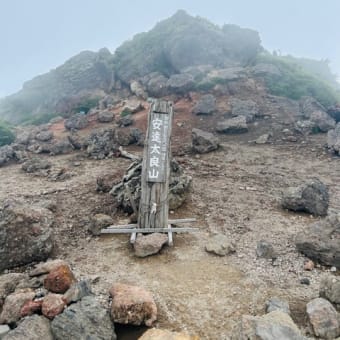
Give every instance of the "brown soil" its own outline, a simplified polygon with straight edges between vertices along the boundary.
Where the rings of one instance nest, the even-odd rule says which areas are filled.
[[[23,172],[20,165],[11,165],[0,169],[0,201],[10,198],[22,198],[31,203],[43,203],[49,200],[57,203],[55,229],[56,247],[54,257],[65,259],[69,262],[78,278],[96,278],[93,289],[107,304],[109,287],[116,281],[144,286],[153,293],[159,310],[159,318],[155,326],[199,335],[203,339],[228,339],[235,324],[242,314],[260,314],[264,312],[264,303],[269,297],[278,296],[290,301],[293,316],[300,326],[304,327],[304,307],[307,300],[317,295],[320,279],[328,269],[320,266],[310,273],[303,270],[304,257],[295,250],[294,235],[316,219],[310,216],[283,211],[278,204],[282,189],[308,178],[316,176],[329,186],[332,209],[337,209],[340,196],[340,162],[324,152],[325,134],[306,137],[298,143],[285,143],[278,138],[273,144],[255,145],[247,142],[263,132],[274,129],[269,120],[252,129],[247,134],[235,136],[221,136],[222,146],[219,151],[197,157],[181,151],[189,149],[191,126],[197,126],[210,130],[217,118],[191,117],[186,108],[192,104],[184,99],[176,104],[178,111],[174,124],[173,148],[179,162],[194,179],[190,198],[185,205],[172,214],[172,218],[197,217],[196,226],[200,231],[196,233],[175,235],[173,247],[164,249],[159,255],[143,259],[136,258],[131,249],[128,235],[114,235],[91,237],[86,230],[89,219],[95,213],[112,214],[112,200],[109,194],[100,194],[95,191],[97,176],[110,174],[117,182],[131,162],[122,158],[108,159],[100,161],[86,159],[81,153],[48,158],[53,164],[52,168],[63,168],[72,176],[64,181],[52,181],[46,177],[30,175]],[[217,257],[205,252],[204,246],[210,234],[215,232],[224,233],[237,244],[237,253],[227,257]],[[262,239],[267,240],[273,244],[279,255],[275,262],[256,258],[255,251],[257,242]],[[137,126],[144,127],[146,111],[137,114]],[[116,224],[127,223],[128,216],[114,215]],[[310,286],[300,284],[300,277],[308,277],[311,282]],[[60,136],[65,133],[55,125],[54,129]],[[143,149],[135,147],[128,150],[141,153]]]

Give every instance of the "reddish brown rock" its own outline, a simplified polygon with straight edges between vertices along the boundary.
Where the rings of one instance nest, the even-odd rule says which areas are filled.
[[[68,266],[68,265],[64,260],[56,259],[57,260],[52,260],[45,262],[37,264],[34,269],[29,272],[29,276],[39,276],[41,275],[50,273],[53,269],[54,270],[63,265]]]
[[[16,323],[21,317],[20,313],[22,308],[24,304],[31,300],[35,297],[35,293],[30,289],[23,289],[7,296],[5,300],[2,312],[0,316],[0,324],[9,324]]]
[[[64,300],[62,295],[50,293],[44,298],[42,305],[42,314],[46,317],[50,319],[52,319],[56,316],[63,312],[64,309],[66,305],[66,303]]]
[[[41,312],[41,311],[43,300],[37,300],[35,301],[27,301],[22,307],[20,311],[20,316],[23,317],[33,315],[33,314]]]
[[[154,321],[157,320],[157,308],[151,293],[140,287],[123,284],[114,284],[110,290],[110,294],[112,297],[111,316],[114,322],[125,324],[139,325],[144,324],[150,327]]]
[[[69,289],[72,284],[76,282],[74,275],[68,265],[62,265],[58,267],[51,270],[47,277],[45,278],[44,283],[44,287],[48,290],[55,293],[64,293]]]
[[[311,260],[307,260],[304,264],[304,270],[308,271],[312,271],[314,269],[315,265],[313,261]]]

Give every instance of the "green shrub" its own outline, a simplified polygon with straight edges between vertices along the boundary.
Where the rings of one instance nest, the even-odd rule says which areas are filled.
[[[85,98],[78,102],[75,107],[74,106],[72,111],[75,113],[83,112],[86,114],[93,108],[94,108],[97,106],[100,99],[99,97],[88,97],[90,98]]]
[[[297,100],[304,96],[311,96],[318,100],[323,106],[328,107],[340,101],[339,93],[329,83],[323,79],[317,78],[311,73],[307,71],[300,65],[294,62],[294,59],[280,56],[273,56],[269,54],[264,55],[258,55],[257,62],[272,64],[278,67],[281,73],[281,76],[265,74],[264,79],[267,87],[270,92],[271,93],[278,96],[282,96]]]
[[[10,127],[5,123],[1,121],[0,122],[0,146],[11,144],[15,139],[15,136]]]
[[[51,119],[56,117],[59,116],[60,116],[60,114],[54,113],[49,113],[44,114],[41,114],[32,116],[27,119],[22,121],[22,125],[39,125],[48,123]]]
[[[125,109],[121,112],[120,116],[121,114],[121,117],[124,117],[132,113],[131,112],[131,111],[127,109]]]

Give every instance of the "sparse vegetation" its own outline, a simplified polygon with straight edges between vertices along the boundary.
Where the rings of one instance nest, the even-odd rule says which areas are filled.
[[[75,113],[84,112],[82,113],[87,114],[91,109],[96,107],[97,106],[100,99],[99,97],[88,97],[83,99],[71,110]]]
[[[317,99],[320,103],[326,107],[333,105],[338,102],[340,102],[340,95],[334,87],[324,79],[318,78],[310,72],[303,68],[300,64],[296,63],[292,57],[274,56],[268,53],[266,54],[262,54],[258,56],[257,61],[274,65],[278,67],[281,72],[281,76],[265,75],[265,81],[269,91],[273,94],[278,96],[282,96],[297,100],[304,96],[311,96]]]
[[[15,140],[15,135],[12,130],[10,126],[7,123],[0,120],[0,146],[2,146],[10,144]]]

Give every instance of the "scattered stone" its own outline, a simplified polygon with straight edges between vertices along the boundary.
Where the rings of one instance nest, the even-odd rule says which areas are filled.
[[[327,136],[327,146],[330,151],[336,154],[340,154],[340,122],[336,125],[335,129],[329,130]],[[0,160],[0,164],[1,166],[1,162]],[[1,155],[0,157],[1,159]]]
[[[225,120],[219,122],[216,127],[216,131],[222,133],[228,134],[239,133],[244,133],[248,131],[248,127],[247,125],[246,118],[243,116],[240,116]]]
[[[242,340],[240,339],[259,340],[306,340],[296,325],[288,314],[284,312],[276,310],[262,316],[257,316],[243,315],[232,336],[232,340]]]
[[[230,100],[230,104],[232,108],[232,116],[235,117],[239,116],[243,116],[246,118],[246,122],[248,123],[253,121],[255,117],[255,116],[259,115],[259,110],[257,104],[252,100],[241,100],[237,98],[233,98]]]
[[[115,129],[102,129],[97,131],[92,132],[88,139],[86,143],[87,147],[86,151],[88,156],[95,159],[103,159],[114,154],[118,152],[118,145],[116,141],[115,134]]]
[[[286,139],[287,141],[292,142],[297,142],[298,138],[297,140],[297,137],[290,135],[291,136],[287,136]]]
[[[144,106],[143,106],[141,101],[137,99],[130,99],[126,101],[123,107],[122,112],[124,112],[124,114],[133,114],[138,112],[144,110]]]
[[[273,311],[280,311],[290,315],[290,311],[289,304],[287,301],[279,299],[280,298],[274,297],[273,297],[266,302],[266,312],[269,313]]]
[[[113,224],[113,220],[110,216],[103,214],[95,214],[91,219],[88,229],[91,234],[96,236],[100,235],[101,228],[102,229],[103,229]]]
[[[4,274],[0,276],[0,312],[3,305],[5,298],[10,294],[14,292],[19,283],[27,278],[26,274],[16,273],[7,273],[9,274]]]
[[[126,114],[128,115],[121,116],[117,122],[118,126],[121,127],[126,127],[132,125],[134,121],[131,114]]]
[[[2,340],[5,335],[10,331],[10,329],[8,325],[0,325],[0,340]]]
[[[115,181],[115,176],[111,174],[106,174],[98,177],[97,176],[96,183],[96,191],[99,192],[105,193],[109,192],[112,188]]]
[[[216,99],[213,95],[209,94],[205,95],[203,95],[194,107],[192,111],[193,114],[200,115],[209,115],[215,112],[216,110]]]
[[[20,316],[23,317],[29,316],[38,313],[42,312],[41,311],[43,300],[35,300],[33,301],[29,300],[23,305],[20,311]]]
[[[81,113],[78,113],[65,120],[64,125],[67,130],[78,130],[83,129],[87,127],[89,123],[86,115],[85,115]]]
[[[63,297],[63,299],[67,304],[68,305],[71,303],[77,302],[83,298],[83,297],[88,296],[92,294],[90,283],[88,280],[82,280],[78,282],[77,282],[70,287],[66,292]]]
[[[44,297],[42,305],[42,314],[46,317],[50,319],[52,319],[61,313],[62,313],[66,305],[66,303],[63,298],[63,296],[59,294],[50,293]]]
[[[40,263],[36,265],[34,269],[33,269],[29,272],[29,276],[33,277],[34,276],[39,276],[45,274],[47,274],[52,271],[56,269],[61,266],[66,266],[68,265],[66,261],[59,259],[55,259],[57,260],[52,260],[45,262]]]
[[[35,137],[36,140],[44,142],[50,141],[53,137],[54,136],[52,131],[48,130],[45,130],[38,132]]]
[[[167,234],[156,233],[152,233],[152,234],[145,235],[139,234],[138,235],[134,244],[135,255],[138,257],[145,257],[159,253],[163,246],[167,243],[168,239],[168,238]]]
[[[217,234],[210,237],[206,245],[205,246],[205,250],[210,253],[213,253],[219,256],[225,256],[235,252],[236,248],[234,244],[227,236],[221,234]]]
[[[256,254],[258,258],[272,259],[276,259],[277,257],[277,255],[272,244],[264,240],[261,240],[257,243]]]
[[[144,136],[140,129],[136,128],[131,128],[133,129],[117,129],[115,133],[115,137],[116,143],[123,146],[127,146],[132,144],[143,145],[144,140]]]
[[[78,302],[70,305],[69,307],[65,309],[63,313],[56,316],[51,323],[52,332],[55,340],[93,339],[117,340],[116,339],[113,322],[111,322],[108,311],[97,302],[95,298],[91,296],[87,296]]]
[[[33,173],[42,170],[49,169],[51,166],[51,162],[45,159],[34,157],[36,158],[33,158],[29,159],[22,164],[22,169],[28,173]]]
[[[34,300],[35,294],[31,289],[25,289],[19,290],[7,296],[4,303],[2,311],[0,315],[0,324],[14,324],[20,320],[21,316],[20,312],[22,308],[26,302]]]
[[[321,280],[320,287],[320,297],[322,297],[328,300],[336,306],[339,311],[340,307],[340,278],[335,276],[328,275]]]
[[[114,119],[114,114],[112,112],[108,111],[102,111],[98,113],[98,121],[102,123],[109,123],[113,121]]]
[[[340,215],[332,214],[323,220],[313,223],[297,235],[295,242],[298,250],[307,256],[307,257],[326,265],[340,267]]]
[[[0,209],[0,271],[36,261],[46,260],[50,254],[53,248],[52,232],[53,214],[49,210],[31,205],[27,205],[22,202],[16,201],[6,201]]]
[[[299,212],[300,211],[310,213],[316,216],[325,216],[327,213],[329,202],[329,196],[327,188],[319,179],[315,178],[314,179],[308,180],[304,183],[297,187],[289,187],[283,194],[282,201],[281,203],[283,208]]]
[[[68,265],[61,265],[56,268],[52,269],[47,276],[44,281],[44,287],[48,290],[55,293],[64,293],[70,288],[72,284],[76,282],[74,275]]]
[[[304,270],[308,271],[312,271],[314,269],[315,265],[313,261],[311,260],[307,260],[306,262],[305,260],[304,266]]]
[[[33,315],[23,319],[19,324],[18,327],[10,331],[2,340],[54,340],[51,331],[50,322],[45,317],[37,315]]]
[[[192,129],[192,145],[193,151],[201,154],[210,152],[218,149],[219,145],[219,141],[218,138],[211,133],[198,129],[193,128],[195,129]]]
[[[110,294],[112,297],[111,316],[113,321],[119,323],[123,324],[140,325],[144,323],[148,326],[151,326],[153,322],[157,320],[157,307],[150,292],[147,291],[140,287],[117,283],[112,286],[110,290]]]
[[[145,332],[138,340],[199,340],[199,336],[193,336],[183,333],[173,332],[166,330],[165,330],[153,328]]]
[[[303,277],[305,278],[302,278],[300,279],[300,283],[306,285],[310,285],[310,281],[309,278]]]
[[[326,339],[334,339],[340,335],[340,325],[337,313],[335,309],[330,302],[322,298],[316,298],[309,302],[306,307],[309,320],[313,328],[314,334],[319,337]]]
[[[269,141],[271,137],[271,134],[264,134],[260,136],[255,140],[255,144],[267,144]]]

